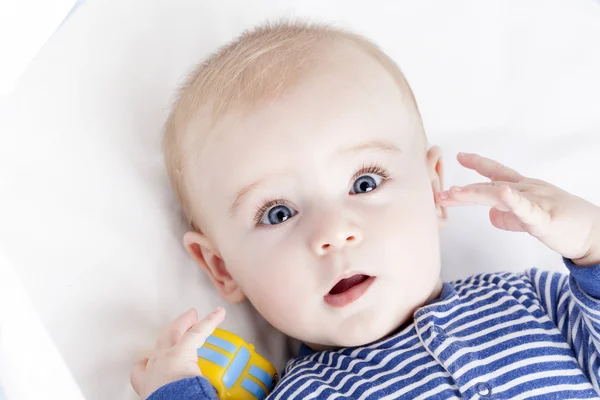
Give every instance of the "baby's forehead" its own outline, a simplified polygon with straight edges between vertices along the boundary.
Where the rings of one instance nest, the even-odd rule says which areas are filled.
[[[243,104],[232,105],[218,118],[207,118],[206,113],[201,113],[188,131],[189,135],[195,137],[207,147],[214,143],[232,141],[229,146],[242,142],[246,146],[265,137],[267,132],[274,130],[280,135],[279,141],[289,140],[306,142],[311,132],[334,127],[333,140],[340,142],[347,141],[346,132],[357,125],[367,123],[373,133],[381,125],[390,123],[390,118],[411,123],[415,118],[420,125],[420,117],[409,88],[399,85],[396,78],[380,62],[352,43],[332,48],[326,56],[321,57],[299,75],[295,81],[283,88],[285,82],[278,82],[280,91],[277,95],[273,93],[256,96]],[[287,66],[283,63],[272,70],[285,70]],[[236,95],[239,101],[245,94],[245,89]],[[219,105],[210,105],[215,109]]]
[[[353,73],[356,81],[348,84],[358,84],[370,75],[384,75],[393,80],[392,86],[406,94],[407,105],[417,107],[409,86],[396,64],[373,44],[360,36],[345,32],[324,29],[318,36],[296,32],[285,39],[281,37],[266,36],[263,41],[255,40],[244,48],[243,41],[232,50],[218,53],[204,64],[205,73],[200,73],[186,85],[181,97],[181,120],[184,124],[194,119],[205,118],[217,121],[227,113],[243,111],[250,111],[279,100],[307,83],[321,80],[326,81],[332,76],[344,73]]]
[[[376,160],[389,156],[394,152],[411,151],[415,137],[420,134],[420,121],[415,110],[407,106],[405,94],[396,88],[392,78],[384,72],[368,66],[363,70],[335,70],[325,71],[301,82],[298,87],[279,99],[254,108],[251,112],[228,113],[215,127],[205,142],[202,154],[198,157],[199,165],[191,169],[199,172],[195,179],[196,185],[202,185],[203,196],[220,196],[223,200],[219,207],[231,204],[244,188],[267,182],[288,193],[301,179],[323,176],[340,168],[345,168],[340,174],[350,173],[347,166],[358,167],[355,160]],[[223,209],[215,215],[225,215]]]
[[[167,124],[165,139],[165,156],[170,177],[188,215],[192,214],[191,205],[198,202],[196,189],[224,176],[215,167],[246,171],[245,165],[255,165],[268,161],[276,167],[280,160],[269,160],[270,156],[301,155],[321,150],[325,151],[354,139],[357,133],[368,133],[376,140],[375,133],[394,126],[389,120],[393,116],[385,106],[385,97],[394,94],[397,111],[396,119],[405,119],[405,126],[421,120],[409,87],[394,62],[367,40],[357,35],[328,28],[284,27],[264,29],[249,33],[218,52],[199,67],[186,84]],[[406,134],[413,129],[396,123],[395,129]]]
[[[214,124],[214,128],[207,137],[208,142],[212,139],[217,142],[228,140],[252,143],[271,136],[267,135],[273,131],[273,140],[278,137],[277,141],[288,140],[306,142],[316,138],[320,143],[347,141],[352,131],[362,130],[367,134],[375,134],[380,129],[386,128],[391,124],[401,124],[412,120],[411,116],[418,115],[416,108],[407,99],[407,94],[394,84],[393,78],[375,62],[365,58],[354,63],[351,67],[335,64],[324,65],[303,78],[277,98],[232,110]],[[318,137],[314,138],[312,133],[318,133]],[[340,63],[347,61],[340,58]]]

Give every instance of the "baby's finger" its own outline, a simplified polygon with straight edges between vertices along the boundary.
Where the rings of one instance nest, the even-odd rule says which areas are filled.
[[[492,181],[488,182],[479,182],[470,184],[463,186],[454,186],[454,188],[461,189],[465,190],[473,188],[478,188],[485,187],[483,188],[491,187],[495,187],[499,188],[503,186],[507,186],[514,190],[521,191],[527,191],[530,185],[523,183],[519,183],[504,181]]]
[[[512,212],[523,224],[531,226],[541,226],[550,222],[551,216],[547,211],[543,209],[536,203],[527,198],[520,193],[512,190],[507,186],[500,188],[500,196],[502,200],[509,208]]]
[[[196,310],[192,308],[179,316],[167,326],[165,328],[157,340],[156,345],[156,349],[166,349],[171,347],[178,343],[187,330],[195,324],[198,320],[198,315]]]
[[[137,361],[133,366],[131,371],[130,378],[130,382],[135,392],[140,396],[140,386],[143,375],[145,372],[147,363],[149,359],[145,357],[145,359]]]
[[[463,187],[453,187],[449,190],[438,194],[438,202],[442,207],[465,206],[478,205],[492,207],[496,208],[502,211],[509,211],[509,208],[503,202],[499,195],[499,188],[491,185],[487,186],[483,185],[482,186],[471,185]]]
[[[474,170],[493,181],[497,181],[518,182],[524,178],[520,173],[496,161],[475,154],[465,153],[459,153],[457,157],[460,164],[467,168]]]
[[[183,350],[193,350],[193,354],[196,354],[198,348],[199,348],[204,344],[206,340],[212,333],[223,321],[225,317],[225,309],[219,306],[217,309],[189,329],[182,337],[178,347]]]

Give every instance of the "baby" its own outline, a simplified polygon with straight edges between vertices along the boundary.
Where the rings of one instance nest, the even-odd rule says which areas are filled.
[[[326,26],[303,23],[277,23],[251,30],[204,61],[183,85],[166,125],[165,158],[171,182],[192,227],[183,240],[188,252],[210,278],[224,300],[235,304],[248,299],[263,317],[278,330],[304,343],[298,357],[291,360],[269,399],[342,399],[419,398],[561,399],[600,398],[600,208],[541,180],[530,179],[499,163],[474,154],[458,154],[458,161],[491,181],[443,190],[442,150],[428,144],[416,102],[398,66],[377,47],[361,36]],[[563,257],[569,276],[532,269],[522,273],[481,274],[451,283],[441,281],[439,233],[447,218],[447,207],[479,204],[490,208],[490,222],[499,229],[529,233]],[[197,367],[197,350],[225,317],[221,308],[200,321],[194,309],[176,319],[158,340],[152,357],[135,363],[131,377],[133,387],[142,399],[215,399],[216,393]]]

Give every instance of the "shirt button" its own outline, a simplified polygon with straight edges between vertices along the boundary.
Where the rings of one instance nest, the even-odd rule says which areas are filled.
[[[477,393],[481,396],[483,397],[487,397],[491,396],[492,391],[490,385],[486,383],[478,383],[476,386]]]

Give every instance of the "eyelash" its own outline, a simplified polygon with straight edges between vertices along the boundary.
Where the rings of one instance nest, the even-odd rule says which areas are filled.
[[[350,185],[359,177],[366,174],[375,174],[380,175],[383,179],[379,186],[383,185],[390,177],[389,171],[378,164],[365,164],[354,174],[350,181]],[[278,199],[265,200],[261,206],[256,207],[254,219],[254,223],[256,227],[262,226],[260,223],[265,212],[271,208],[280,205],[289,205],[286,201],[280,198],[276,198]]]
[[[354,175],[350,181],[350,185],[359,177],[366,174],[375,174],[380,175],[383,179],[381,184],[383,184],[386,180],[390,179],[390,175],[389,171],[378,164],[364,164]]]
[[[255,226],[257,227],[261,226],[261,221],[265,212],[271,208],[280,205],[288,205],[286,201],[279,198],[265,201],[262,206],[258,206],[255,213],[254,222]]]

